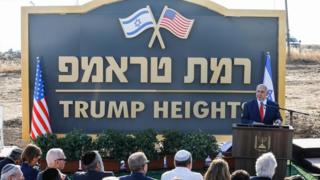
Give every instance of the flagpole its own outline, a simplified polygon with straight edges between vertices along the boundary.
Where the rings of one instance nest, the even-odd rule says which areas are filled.
[[[151,48],[154,42],[156,37],[158,37],[158,39],[160,43],[161,48],[164,49],[165,49],[165,46],[163,40],[159,31],[159,24],[158,24],[161,20],[167,7],[168,6],[165,6],[157,23],[156,23],[152,12],[149,6],[147,6],[147,7],[151,14],[153,18],[153,20],[155,24],[154,31],[152,36],[148,45],[149,48]]]

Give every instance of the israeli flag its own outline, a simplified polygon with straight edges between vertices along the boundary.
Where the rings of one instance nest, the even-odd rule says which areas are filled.
[[[155,21],[153,17],[153,15],[149,7],[147,7],[138,10],[128,17],[124,18],[119,18],[122,28],[126,37],[127,38],[131,38],[135,37],[141,33],[145,30],[149,28],[151,28],[155,26]]]
[[[271,60],[269,52],[267,52],[266,55],[266,62],[264,71],[264,75],[263,84],[267,86],[268,90],[267,95],[267,99],[273,101],[275,101],[274,91],[272,77]]]

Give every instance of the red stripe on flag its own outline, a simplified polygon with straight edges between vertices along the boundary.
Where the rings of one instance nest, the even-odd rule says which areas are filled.
[[[164,23],[166,23],[171,25],[181,32],[187,32],[188,30],[188,28],[184,28],[178,25],[176,25],[178,24],[173,21],[167,20],[169,19],[165,19],[161,22]]]
[[[191,20],[186,18],[179,13],[177,11],[176,16],[176,18],[180,20],[184,23],[186,24],[194,22]]]
[[[38,105],[39,105],[42,111],[45,115],[48,120],[49,116],[48,112],[46,108],[42,102],[43,101],[38,101]]]
[[[38,120],[38,121],[43,129],[47,132],[49,132],[49,130],[47,126],[44,121],[44,120],[38,111],[38,109],[36,108],[34,108],[34,111]],[[44,134],[43,132],[42,134]],[[39,106],[39,103],[38,104]]]
[[[187,31],[183,32],[180,31],[175,28],[175,26],[168,22],[163,22],[162,27],[166,28],[167,29],[172,33],[177,36],[181,38],[185,38],[187,34]]]
[[[38,127],[34,119],[34,116],[32,119],[32,123],[33,129],[37,132],[34,132],[38,134],[36,135],[42,135],[42,133],[40,129]]]
[[[187,32],[187,30],[184,30],[180,29],[171,22],[172,21],[162,20],[164,21],[160,24],[163,25],[166,27],[170,27],[175,31],[178,33],[182,34],[186,34]]]

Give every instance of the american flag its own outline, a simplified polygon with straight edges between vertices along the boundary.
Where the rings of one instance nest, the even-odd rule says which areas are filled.
[[[194,20],[186,18],[179,13],[173,9],[169,8],[165,8],[164,11],[163,15],[159,21],[160,28],[161,27],[162,27],[168,30],[176,36],[182,39],[187,39],[188,36],[193,24]]]
[[[53,133],[52,132],[49,121],[49,113],[47,104],[45,99],[44,92],[44,85],[42,77],[42,72],[40,64],[40,59],[38,56],[37,58],[36,74],[35,81],[34,91],[33,106],[32,113],[31,130],[30,135],[33,140],[34,140],[38,137],[36,136],[41,136],[46,134]]]

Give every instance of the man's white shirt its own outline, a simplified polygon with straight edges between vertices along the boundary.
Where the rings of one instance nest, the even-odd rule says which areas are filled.
[[[195,172],[193,172],[189,169],[186,167],[176,167],[175,169],[168,171],[162,174],[161,179],[162,180],[171,180],[175,177],[177,177],[181,179],[182,180],[203,180],[203,176],[199,173]]]

